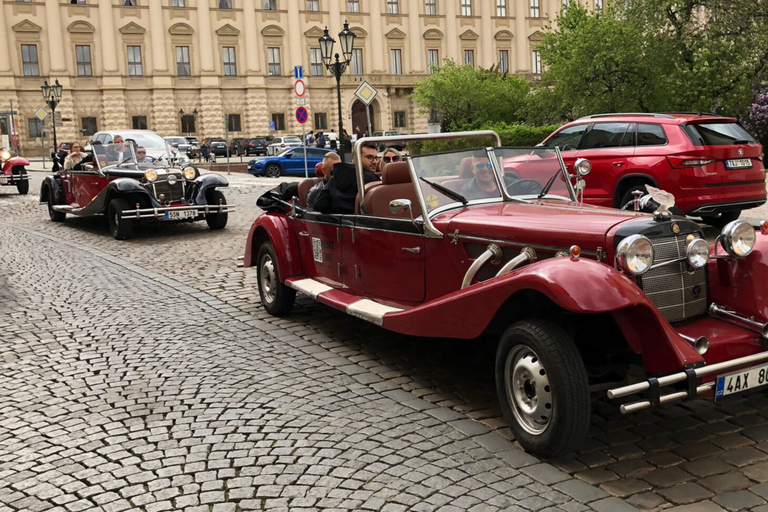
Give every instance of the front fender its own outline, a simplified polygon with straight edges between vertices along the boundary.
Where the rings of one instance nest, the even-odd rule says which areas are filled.
[[[4,162],[3,167],[3,175],[10,175],[14,167],[20,166],[24,167],[29,165],[29,161],[25,158],[16,156],[17,157],[12,157]]]
[[[58,176],[46,176],[41,185],[39,202],[42,204],[44,203],[48,203],[48,193],[49,189],[53,197],[53,204],[64,204],[65,200],[63,190],[61,186],[60,179]]]
[[[228,180],[217,174],[206,174],[198,177],[193,181],[193,185],[195,188],[193,195],[195,199],[195,204],[208,204],[205,196],[208,189],[219,187],[228,187]]]
[[[268,240],[272,243],[276,255],[279,275],[283,281],[287,278],[301,274],[301,259],[298,244],[288,224],[288,220],[283,214],[275,213],[265,213],[257,217],[251,227],[247,240],[243,262],[244,267],[255,266],[258,250],[262,242]]]
[[[757,322],[768,322],[768,287],[764,284],[768,283],[768,236],[762,235],[758,230],[756,243],[752,253],[743,259],[710,259],[708,266],[708,272],[711,300],[716,303],[747,317],[754,317]],[[723,254],[723,249],[719,248],[718,253]]]
[[[113,180],[86,206],[77,215],[87,215],[105,212],[112,197],[133,194],[141,195],[151,207],[160,207],[161,205],[155,201],[151,194],[135,178],[118,178]]]
[[[473,285],[417,307],[400,312],[385,314],[383,326],[388,329],[412,335],[472,339],[482,334],[503,304],[519,292],[531,290],[541,293],[566,311],[579,314],[612,313],[632,350],[641,354],[653,354],[654,358],[646,358],[646,371],[671,371],[690,364],[698,364],[703,361],[702,357],[682,339],[638,286],[620,272],[604,264],[591,260],[581,259],[574,261],[569,258],[552,258],[523,267],[504,276]]]

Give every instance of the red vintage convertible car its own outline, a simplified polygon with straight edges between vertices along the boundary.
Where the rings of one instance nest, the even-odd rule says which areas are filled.
[[[0,175],[0,185],[5,186],[16,186],[18,193],[25,196],[29,190],[29,179],[27,174],[26,167],[30,162],[26,159],[18,156],[14,156],[5,148],[0,147],[0,165],[2,168]]]
[[[730,222],[711,246],[698,223],[670,214],[671,199],[661,191],[652,213],[618,210],[583,204],[579,197],[591,164],[583,159],[569,175],[557,148],[509,148],[496,146],[416,156],[384,167],[380,182],[364,185],[359,167],[356,214],[321,214],[302,207],[308,184],[299,184],[298,197],[288,204],[276,197],[252,225],[245,250],[244,267],[257,266],[259,292],[265,309],[275,316],[289,313],[297,292],[389,330],[408,335],[473,339],[486,334],[498,338],[495,375],[500,405],[518,441],[526,449],[549,457],[577,447],[589,428],[591,392],[609,389],[611,398],[646,392],[633,403],[623,398],[622,411],[629,412],[703,394],[718,398],[768,384],[768,290],[768,239],[744,221]],[[483,136],[498,137],[494,132],[401,136],[397,140]],[[641,365],[648,380],[629,379],[626,369]],[[387,143],[387,137],[373,137],[364,141]]]

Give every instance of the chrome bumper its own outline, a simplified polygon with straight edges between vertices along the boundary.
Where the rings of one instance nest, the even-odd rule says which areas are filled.
[[[152,208],[148,208],[124,211],[120,218],[127,219],[154,218],[162,220],[166,212],[185,211],[194,211],[199,215],[201,214],[206,215],[210,213],[216,214],[219,213],[228,213],[234,211],[234,207],[227,205],[188,205],[190,206]]]
[[[20,175],[0,175],[0,185],[16,185],[18,182],[27,181],[29,180],[29,176],[25,174]]]

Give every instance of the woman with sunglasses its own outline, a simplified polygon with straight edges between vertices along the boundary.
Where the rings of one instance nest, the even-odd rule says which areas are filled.
[[[68,170],[72,170],[76,165],[82,162],[84,155],[82,146],[77,142],[73,142],[69,145],[70,151],[67,155],[64,160],[64,169]]]
[[[393,162],[397,162],[403,160],[402,155],[398,150],[392,147],[388,147],[382,154],[379,165],[379,172],[382,172],[384,168],[388,163]]]

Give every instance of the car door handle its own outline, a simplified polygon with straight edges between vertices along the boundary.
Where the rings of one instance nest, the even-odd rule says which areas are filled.
[[[623,163],[625,162],[619,161],[615,162],[613,162],[613,166],[619,167],[625,164]]]
[[[299,234],[299,236],[305,237],[309,237],[311,235],[308,232],[304,231],[300,231]]]
[[[420,253],[421,249],[420,247],[403,247],[402,250],[411,253]]]

